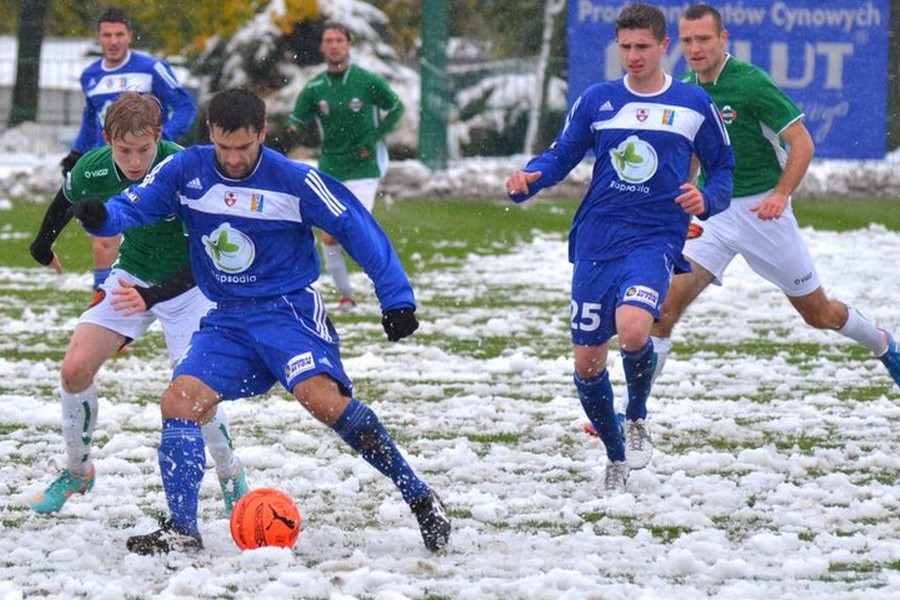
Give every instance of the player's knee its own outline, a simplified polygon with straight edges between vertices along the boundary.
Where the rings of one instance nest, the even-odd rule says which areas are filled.
[[[60,373],[61,387],[66,393],[75,394],[82,392],[93,382],[94,373],[91,372],[82,365],[71,362],[64,362],[61,368]]]
[[[635,330],[619,336],[619,345],[621,350],[631,352],[636,352],[645,346],[650,336],[645,332]]]
[[[581,356],[575,358],[574,370],[579,377],[584,380],[590,379],[602,373],[606,366],[606,361],[598,356]]]
[[[161,398],[160,403],[161,414],[163,419],[170,419],[175,418],[199,422],[211,407],[203,405],[199,398],[193,396],[191,392],[183,388],[177,386],[173,383],[166,389]]]

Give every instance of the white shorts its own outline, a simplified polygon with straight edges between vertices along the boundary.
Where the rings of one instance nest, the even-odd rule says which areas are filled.
[[[105,295],[99,303],[88,308],[79,319],[78,323],[92,323],[106,328],[132,340],[140,339],[155,321],[159,319],[170,358],[173,362],[180,358],[187,347],[192,335],[199,327],[200,319],[216,305],[207,299],[196,286],[174,298],[158,303],[145,312],[127,315],[111,306],[112,290],[120,287],[119,282],[120,278],[145,287],[149,284],[120,269],[114,268],[101,287]]]
[[[379,178],[370,178],[364,179],[350,180],[342,182],[348,189],[350,189],[371,214],[373,210],[379,182]]]
[[[811,257],[799,230],[799,226],[789,204],[781,218],[767,221],[759,219],[750,209],[767,197],[768,193],[734,199],[728,209],[701,223],[703,230],[702,236],[686,241],[683,254],[707,270],[715,277],[715,283],[721,286],[725,269],[737,254],[741,255],[754,272],[777,286],[787,295],[793,297],[807,295],[820,287],[820,282]]]

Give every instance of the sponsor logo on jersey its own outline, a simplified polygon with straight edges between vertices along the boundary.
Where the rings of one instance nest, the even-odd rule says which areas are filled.
[[[104,79],[107,89],[117,89],[128,90],[128,80],[126,76],[120,77],[105,77]]]
[[[219,270],[229,274],[235,274],[243,272],[251,266],[255,257],[255,247],[252,240],[244,233],[232,227],[229,222],[224,222],[207,236],[205,235],[201,237],[207,255]],[[250,276],[239,278],[215,275],[221,283],[249,283],[255,280],[255,276]]]
[[[129,189],[125,191],[124,195],[134,204],[138,203],[141,199],[139,195]]]
[[[606,100],[603,104],[599,109],[599,112],[613,111],[615,109],[614,108],[610,101]]]
[[[352,98],[348,104],[349,109],[354,112],[358,112],[363,109],[365,105],[364,101],[358,98]]]
[[[725,105],[720,111],[720,115],[724,123],[728,125],[732,124],[736,120],[737,116],[737,112],[729,105]]]
[[[631,286],[626,290],[624,298],[625,301],[636,302],[642,303],[653,307],[657,306],[659,295],[657,291],[645,286]]]
[[[298,375],[315,368],[316,364],[311,352],[306,352],[290,359],[285,367],[285,374],[286,380],[290,381]]]
[[[194,178],[186,184],[186,187],[190,189],[200,190],[204,189],[203,188],[202,184],[199,178]]]
[[[619,146],[609,152],[612,165],[621,180],[629,184],[641,184],[652,178],[658,168],[658,156],[653,146],[642,140],[636,135],[631,135],[621,142]],[[646,186],[639,186],[643,189],[634,191],[650,192]]]
[[[639,122],[645,122],[649,116],[649,110],[645,108],[638,108],[636,111],[636,117]]]
[[[262,213],[264,210],[264,195],[260,194],[251,194],[250,203],[250,211],[253,212]]]
[[[106,176],[109,172],[109,168],[104,168],[93,171],[86,171],[83,176],[88,179],[93,178]]]
[[[327,101],[323,99],[319,101],[318,110],[319,108],[319,113],[323,116],[327,117],[330,113],[330,109],[329,105]]]
[[[674,124],[675,115],[675,111],[670,109],[663,109],[661,120],[662,124],[670,126]]]
[[[237,201],[237,197],[235,193],[229,190],[224,197],[224,202],[228,207],[232,207]]]

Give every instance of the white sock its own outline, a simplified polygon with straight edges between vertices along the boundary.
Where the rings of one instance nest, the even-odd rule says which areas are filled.
[[[341,244],[330,245],[322,244],[326,271],[331,275],[338,291],[342,297],[353,297],[346,261]]]
[[[887,351],[887,341],[885,333],[873,325],[865,316],[852,306],[846,305],[848,312],[848,317],[847,321],[843,327],[837,330],[837,332],[855,341],[866,348],[876,356],[881,356]]]
[[[656,363],[653,375],[653,382],[662,372],[671,348],[671,338],[651,337],[653,344],[656,357]]]
[[[72,394],[61,390],[60,394],[62,413],[62,433],[66,448],[67,460],[67,469],[78,475],[85,475],[90,471],[91,463],[90,455],[92,439],[96,423],[98,408],[98,403],[95,386],[92,382],[84,391]]]
[[[221,478],[233,475],[239,464],[233,452],[232,441],[228,429],[228,422],[226,414],[222,407],[217,407],[216,413],[210,421],[201,427],[201,432],[206,446],[215,463],[217,475]]]

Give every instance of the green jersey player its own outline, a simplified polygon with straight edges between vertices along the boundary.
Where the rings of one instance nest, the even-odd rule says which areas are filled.
[[[90,491],[96,477],[91,454],[91,443],[97,419],[98,402],[94,379],[100,368],[119,348],[143,336],[155,321],[160,321],[171,361],[180,358],[201,318],[214,306],[196,287],[188,264],[187,243],[182,222],[174,217],[153,225],[131,229],[124,233],[118,259],[106,281],[98,288],[88,309],[80,316],[61,367],[62,426],[67,458],[65,471],[31,504],[36,513],[59,512],[70,495]],[[71,217],[69,206],[87,198],[107,199],[144,178],[151,168],[181,149],[177,144],[161,140],[161,113],[157,99],[130,92],[122,95],[106,112],[104,134],[108,145],[85,154],[75,165],[47,211],[30,251],[36,260],[60,273],[64,270],[52,248],[54,242]],[[243,466],[233,453],[224,411],[212,411],[202,433],[215,461],[227,512],[247,489]]]
[[[302,90],[289,117],[289,131],[316,122],[323,140],[318,169],[344,183],[359,199],[368,210],[372,212],[379,179],[387,172],[388,152],[384,138],[400,120],[404,112],[404,105],[382,77],[350,63],[351,32],[344,26],[335,22],[324,25],[319,47],[327,63],[327,70],[311,79]],[[333,236],[321,231],[326,269],[332,277],[341,296],[340,308],[351,308],[355,303],[343,251]]]
[[[680,46],[692,70],[686,79],[703,87],[719,107],[732,142],[736,165],[731,208],[707,221],[700,236],[687,241],[683,254],[691,261],[692,271],[675,277],[653,332],[659,374],[669,350],[671,330],[691,302],[711,283],[721,284],[726,267],[738,253],[756,273],[779,287],[806,323],[816,328],[834,330],[867,348],[884,363],[894,381],[900,386],[900,353],[891,334],[875,326],[854,308],[825,294],[791,208],[789,198],[801,181],[814,153],[813,141],[803,122],[803,113],[763,71],[726,53],[727,31],[717,10],[707,5],[694,5],[685,10],[679,23]]]

